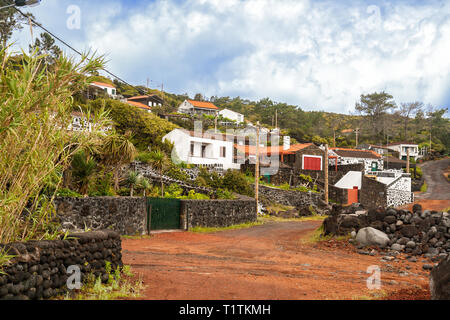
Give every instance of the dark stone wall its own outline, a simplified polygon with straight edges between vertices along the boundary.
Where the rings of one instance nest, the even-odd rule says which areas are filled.
[[[364,207],[370,209],[370,208],[387,207],[387,190],[386,185],[373,179],[366,177],[364,174],[362,177],[362,184],[360,194],[360,202]]]
[[[315,145],[310,145],[312,146],[307,147],[296,152],[294,168],[297,170],[302,170],[303,156],[304,155],[308,155],[321,156],[322,158],[322,164],[326,163],[325,162],[325,151],[321,149]]]
[[[102,278],[103,282],[109,279],[105,269],[106,261],[110,262],[113,270],[122,265],[121,242],[120,235],[116,232],[108,230],[69,235],[66,240],[44,241],[32,241],[21,243],[12,243],[0,246],[0,250],[4,250],[9,255],[15,256],[3,269],[4,274],[0,274],[0,299],[18,299],[22,300],[39,299],[47,299],[67,291],[66,283],[69,276],[67,269],[71,266],[79,266],[81,273],[81,282],[89,273]]]
[[[56,208],[57,216],[60,221],[63,228],[67,230],[84,230],[87,228],[94,230],[108,229],[116,231],[122,235],[130,235],[145,234],[146,230],[147,208],[146,199],[142,197],[100,197],[78,198],[66,198],[56,198],[54,202]]]
[[[257,219],[256,203],[254,199],[249,198],[245,200],[181,200],[181,225],[185,230],[195,227],[227,227],[233,225],[251,222],[255,222]]]
[[[343,205],[347,204],[348,200],[348,193],[347,189],[344,189],[336,187],[332,185],[330,185],[329,188],[329,199],[330,199],[340,204],[344,204]]]
[[[305,192],[285,190],[259,185],[259,191],[261,198],[265,198],[266,200],[288,206],[292,206],[298,208],[308,207],[311,205],[319,206],[319,200],[323,198],[322,193]]]

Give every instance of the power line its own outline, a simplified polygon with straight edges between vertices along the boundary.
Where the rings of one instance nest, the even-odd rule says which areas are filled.
[[[12,7],[19,13],[26,18],[30,19],[34,24],[46,32],[59,41],[72,50],[78,54],[78,55],[83,56],[83,54],[74,48],[66,42],[57,36],[55,35],[30,16],[25,14],[21,10],[16,7]],[[138,90],[141,94],[145,94],[145,92],[139,88],[137,88],[114,74],[106,69],[102,68],[102,70],[125,84],[126,84],[133,87]]]

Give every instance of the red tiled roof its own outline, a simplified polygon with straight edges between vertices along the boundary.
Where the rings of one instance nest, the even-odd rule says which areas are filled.
[[[305,144],[297,144],[291,145],[290,149],[286,150],[283,150],[283,146],[259,147],[259,152],[261,155],[268,154],[284,154],[282,155],[290,154],[294,154],[299,150],[303,149],[312,145],[312,143],[309,143]],[[254,155],[256,155],[256,146],[252,146],[246,145],[245,146],[239,145],[235,145],[236,149],[247,154]]]
[[[211,109],[218,110],[219,108],[212,103],[208,102],[197,101],[191,100],[186,100],[195,107],[198,108]]]
[[[99,86],[107,87],[112,88],[116,88],[115,86],[110,84],[99,82],[92,82],[91,84]]]
[[[131,101],[127,101],[128,104],[144,109],[151,110],[151,107],[148,106],[144,104],[137,102]]]
[[[334,151],[338,156],[351,158],[380,159],[382,156],[372,150],[362,150],[346,148],[331,148],[330,150]]]

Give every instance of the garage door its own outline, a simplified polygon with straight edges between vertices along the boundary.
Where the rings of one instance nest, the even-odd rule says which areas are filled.
[[[322,158],[320,157],[304,156],[303,161],[303,169],[306,170],[318,170],[318,171],[322,170]]]

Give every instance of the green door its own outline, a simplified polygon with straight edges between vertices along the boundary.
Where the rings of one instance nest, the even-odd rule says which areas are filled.
[[[371,171],[374,172],[378,171],[378,163],[376,162],[372,162]]]
[[[148,231],[153,230],[165,230],[180,229],[180,213],[181,203],[179,199],[152,198],[147,198],[148,217],[148,221],[147,225]]]

